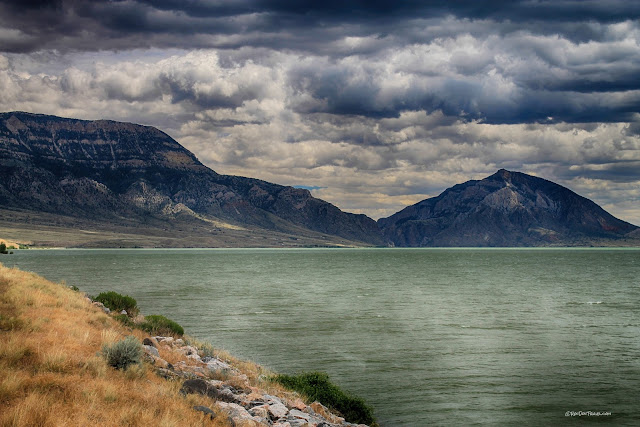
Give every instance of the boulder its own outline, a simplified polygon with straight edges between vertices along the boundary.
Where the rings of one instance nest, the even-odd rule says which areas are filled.
[[[299,398],[297,398],[294,400],[289,402],[289,406],[292,408],[299,409],[297,410],[303,411],[307,409],[307,405]]]
[[[226,363],[214,358],[214,359],[210,360],[206,365],[209,370],[217,373],[220,372],[227,372],[231,370],[231,366]]]
[[[286,417],[289,411],[287,407],[283,404],[279,402],[277,402],[269,404],[268,409],[269,413],[271,414],[272,418],[277,419],[281,418]]]
[[[314,413],[325,419],[331,423],[338,424],[344,423],[345,419],[334,414],[326,407],[319,402],[316,401],[309,405],[310,409],[314,411]]]
[[[155,367],[166,369],[170,369],[172,366],[165,360],[159,357],[154,357],[153,363]]]
[[[218,382],[209,381],[199,378],[197,379],[189,379],[184,382],[180,391],[184,394],[199,394],[207,396],[215,400],[230,403],[235,403],[240,401],[241,397],[234,394],[234,390],[232,387],[224,385],[220,386]]]
[[[234,403],[218,402],[220,401],[214,403],[218,408],[229,414],[229,416],[233,422],[237,425],[242,425],[249,420],[256,422],[261,423],[261,420],[256,417],[254,418],[246,409],[241,406]]]
[[[155,338],[157,342],[160,342],[164,344],[170,345],[173,343],[174,339],[171,337],[156,336]]]
[[[291,409],[289,412],[289,418],[294,418],[303,420],[307,422],[309,422],[311,418],[311,416],[299,410],[295,409]]]
[[[91,304],[99,308],[105,312],[105,313],[110,314],[111,310],[110,309],[106,307],[100,302],[95,301]]]
[[[181,378],[180,375],[173,371],[171,366],[170,363],[168,368],[158,368],[156,371],[157,375],[168,380],[176,380],[180,378]]]
[[[149,345],[143,345],[143,349],[145,352],[146,353],[150,355],[158,358],[160,357],[158,349],[156,347]]]
[[[209,385],[206,380],[200,379],[192,379],[190,380],[186,380],[183,384],[180,392],[184,394],[198,394],[207,395],[209,389]]]
[[[155,338],[151,337],[146,337],[145,339],[144,337],[142,344],[144,345],[151,346],[157,348],[158,346],[158,342]]]
[[[251,414],[251,415],[260,418],[269,419],[269,414],[268,405],[262,405],[253,407],[247,411]]]

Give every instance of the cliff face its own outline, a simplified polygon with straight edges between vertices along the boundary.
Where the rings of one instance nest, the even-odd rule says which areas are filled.
[[[23,215],[10,215],[10,220],[31,228],[35,221],[41,225],[56,220],[62,228],[77,227],[69,218],[75,218],[84,225],[105,224],[132,229],[139,227],[161,239],[166,229],[172,229],[175,237],[190,231],[198,246],[268,246],[273,232],[278,234],[277,247],[304,236],[299,244],[347,244],[358,242],[375,245],[418,246],[517,246],[615,244],[628,240],[639,243],[638,227],[615,218],[591,201],[549,181],[521,173],[502,170],[482,180],[462,183],[377,222],[365,216],[346,213],[331,204],[311,196],[309,191],[236,176],[220,175],[199,162],[195,156],[166,134],[152,127],[109,121],[86,121],[26,113],[0,113],[0,208]],[[209,233],[218,233],[219,240],[208,240]],[[153,244],[174,246],[175,242]]]
[[[386,237],[397,246],[537,246],[553,244],[564,245],[587,245],[633,237],[632,233],[637,227],[612,216],[593,202],[555,183],[536,177],[503,169],[483,180],[471,181],[451,187],[438,196],[422,201],[378,222]]]
[[[0,203],[4,208],[64,215],[98,222],[137,223],[161,227],[168,221],[227,223],[234,227],[256,228],[294,235],[307,230],[371,244],[383,244],[383,239],[375,222],[366,216],[346,213],[326,202],[315,198],[306,190],[283,186],[249,178],[220,175],[200,163],[195,156],[166,134],[152,127],[109,121],[86,121],[26,113],[0,113]]]

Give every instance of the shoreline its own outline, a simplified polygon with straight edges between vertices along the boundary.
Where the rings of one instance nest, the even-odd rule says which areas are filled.
[[[35,274],[0,264],[0,370],[10,373],[8,377],[0,379],[0,421],[19,420],[18,426],[42,423],[57,425],[64,418],[73,423],[99,419],[106,425],[119,425],[126,419],[128,425],[235,425],[285,427],[321,425],[351,427],[365,425],[349,422],[320,402],[305,401],[304,396],[273,382],[274,373],[252,362],[237,359],[225,352],[189,336],[159,336],[144,332],[133,324],[145,320],[144,316],[111,315],[103,305],[61,283],[55,283]],[[124,337],[134,337],[135,341],[144,344],[144,363],[120,371],[108,366],[99,354]],[[85,387],[119,389],[144,388],[146,395],[162,394],[161,404],[174,409],[157,411],[157,418],[142,410],[139,421],[131,422],[127,407],[146,406],[145,397],[131,394],[100,396],[84,391]],[[36,386],[43,381],[64,386],[66,398],[59,401],[55,394]],[[100,417],[99,413],[113,411],[114,401],[123,407],[116,423]],[[48,402],[47,407],[41,407],[36,402]],[[65,389],[71,383],[80,385]]]

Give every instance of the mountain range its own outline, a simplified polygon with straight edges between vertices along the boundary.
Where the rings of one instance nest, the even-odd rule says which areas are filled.
[[[549,181],[521,173],[502,170],[482,180],[460,184],[377,222],[365,215],[342,212],[338,207],[312,196],[308,190],[274,184],[257,179],[219,174],[202,164],[194,155],[165,133],[153,127],[104,120],[88,121],[21,112],[0,113],[0,237],[27,240],[39,245],[99,247],[108,246],[187,247],[404,246],[534,246],[557,245],[634,245],[640,242],[639,228],[614,217],[593,202]]]

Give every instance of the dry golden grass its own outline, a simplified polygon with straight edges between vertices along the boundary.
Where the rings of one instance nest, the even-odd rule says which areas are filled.
[[[87,425],[120,426],[228,426],[227,416],[221,415],[211,422],[204,414],[193,410],[194,405],[213,406],[210,399],[197,395],[182,396],[179,392],[180,383],[167,381],[157,376],[146,366],[120,371],[111,368],[97,354],[105,343],[112,343],[131,334],[141,339],[145,335],[140,331],[130,331],[88,303],[82,294],[73,291],[62,285],[50,282],[34,274],[4,267],[0,263],[0,426],[64,426]]]

